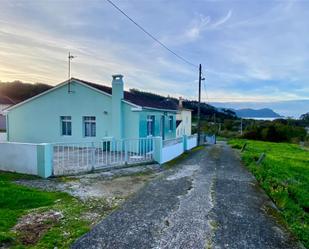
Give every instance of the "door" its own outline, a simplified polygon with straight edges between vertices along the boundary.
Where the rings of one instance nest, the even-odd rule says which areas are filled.
[[[165,117],[163,116],[161,116],[160,127],[160,134],[162,138],[163,141],[165,138],[165,134],[164,129],[165,131],[165,124],[164,126],[165,122]]]

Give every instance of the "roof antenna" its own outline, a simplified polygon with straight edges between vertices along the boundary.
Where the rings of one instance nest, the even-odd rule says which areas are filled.
[[[71,88],[71,60],[74,58],[76,58],[76,56],[71,55],[69,51],[68,58],[68,93],[72,93]]]

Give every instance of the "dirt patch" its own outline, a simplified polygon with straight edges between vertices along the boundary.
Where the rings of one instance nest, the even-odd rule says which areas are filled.
[[[31,245],[36,244],[43,235],[55,224],[59,222],[59,220],[63,218],[63,217],[62,213],[55,211],[51,210],[46,212],[40,213],[31,213],[24,216],[20,219],[13,229],[13,231],[17,233],[20,241],[23,245]]]
[[[83,201],[87,201],[91,199],[101,199],[103,198],[108,200],[112,198],[125,198],[142,188],[147,181],[157,176],[160,172],[154,169],[155,166],[148,166],[148,168],[144,167],[137,167],[108,172],[96,173],[72,177],[50,179],[28,180],[20,180],[15,182],[25,186],[41,189],[45,191],[58,191],[65,192]]]

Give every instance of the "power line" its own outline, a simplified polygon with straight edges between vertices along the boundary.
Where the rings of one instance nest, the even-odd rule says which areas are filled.
[[[105,0],[108,2],[121,13],[127,18],[141,30],[152,39],[162,46],[164,48],[177,57],[186,63],[194,67],[198,67],[198,66],[192,63],[169,48],[159,40],[155,37],[149,32],[135,21],[129,16],[121,9],[115,4],[110,0]]]

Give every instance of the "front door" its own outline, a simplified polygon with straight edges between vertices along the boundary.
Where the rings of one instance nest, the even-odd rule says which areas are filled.
[[[164,127],[165,129],[164,123],[165,125],[165,117],[163,116],[161,116],[160,129],[161,136],[164,141],[165,137],[165,134],[164,129],[165,131]]]

